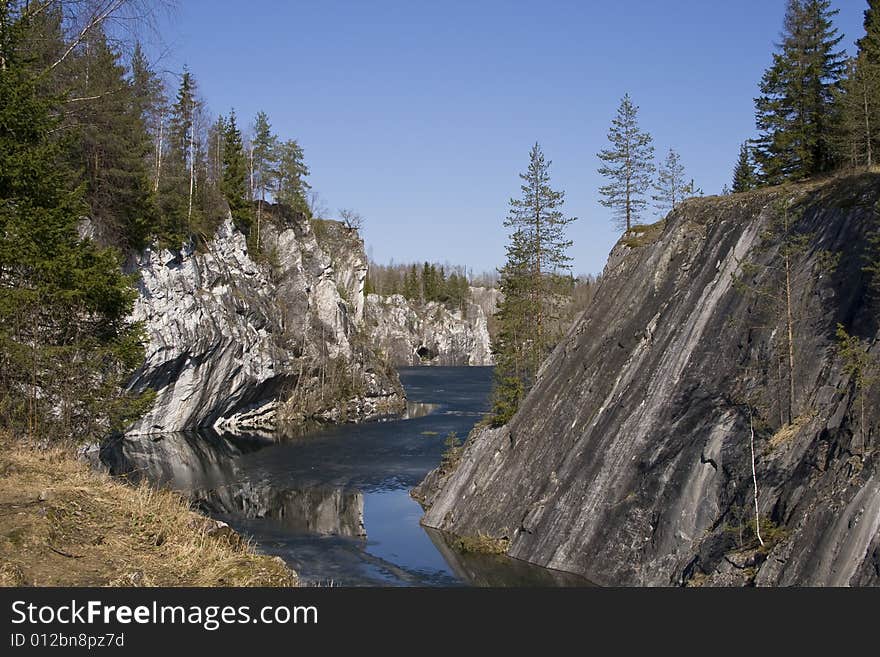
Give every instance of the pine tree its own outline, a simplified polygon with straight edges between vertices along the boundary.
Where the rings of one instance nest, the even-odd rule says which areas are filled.
[[[685,171],[680,156],[674,149],[670,148],[666,158],[659,168],[657,181],[654,186],[657,193],[652,198],[660,214],[664,214],[675,209],[682,200],[693,193],[693,181],[686,183]]]
[[[307,201],[307,195],[311,187],[305,179],[309,174],[309,170],[304,161],[304,153],[296,140],[287,140],[279,145],[277,157],[276,187],[274,195],[277,202],[283,203],[304,214],[309,214],[309,205]]]
[[[610,179],[610,183],[600,188],[600,193],[604,198],[600,201],[604,206],[612,209],[616,215],[618,226],[628,231],[638,222],[647,202],[644,196],[650,187],[655,168],[653,162],[654,154],[653,141],[650,135],[640,130],[637,119],[638,110],[627,93],[622,100],[616,116],[613,120],[608,136],[612,148],[601,151],[598,156],[606,164],[599,169],[600,174]]]
[[[123,385],[143,357],[140,330],[127,321],[136,294],[130,278],[123,275],[116,252],[80,238],[77,223],[89,211],[83,191],[65,165],[67,144],[58,140],[62,98],[43,95],[22,46],[28,35],[28,22],[10,16],[8,3],[0,3],[0,236],[0,422],[9,433],[45,440],[96,441],[111,431],[120,430],[142,410],[145,399],[124,394]]]
[[[546,160],[538,143],[531,148],[529,167],[521,176],[521,198],[509,200],[509,213],[503,225],[512,230],[507,250],[507,262],[501,270],[501,286],[504,297],[497,314],[500,330],[493,348],[496,358],[495,423],[505,423],[523,394],[533,383],[541,362],[557,339],[554,328],[562,300],[569,288],[565,274],[570,268],[571,259],[567,252],[573,243],[565,237],[565,227],[576,219],[564,216],[561,210],[564,203],[564,192],[551,189],[549,169],[551,162]]]
[[[239,228],[247,233],[251,224],[252,208],[248,193],[247,171],[248,167],[244,149],[241,131],[237,127],[234,109],[225,122],[225,131],[223,143],[223,173],[221,181],[220,190],[228,203],[235,223]]]
[[[778,52],[773,55],[773,65],[765,72],[760,85],[761,95],[755,99],[757,129],[761,132],[754,154],[761,171],[762,181],[767,184],[777,184],[790,180],[798,180],[829,170],[833,165],[832,135],[833,131],[833,103],[835,91],[839,89],[845,66],[845,53],[836,50],[842,38],[831,21],[838,11],[830,9],[830,0],[788,0],[782,39]]]
[[[757,182],[749,146],[748,142],[744,142],[741,146],[736,166],[733,173],[732,192],[735,193],[745,192],[754,188]]]
[[[272,133],[267,114],[261,111],[257,114],[254,125],[253,150],[253,158],[254,182],[255,190],[258,196],[258,203],[255,244],[258,251],[260,247],[260,233],[263,205],[266,199],[266,195],[271,189],[273,180],[277,178],[277,160],[278,138]]]

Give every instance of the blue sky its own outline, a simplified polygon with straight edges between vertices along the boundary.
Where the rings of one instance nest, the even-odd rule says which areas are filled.
[[[373,258],[380,262],[426,260],[464,264],[479,272],[502,264],[506,237],[502,224],[510,197],[519,194],[519,173],[526,169],[530,145],[538,140],[551,161],[553,186],[566,192],[566,212],[580,219],[570,227],[575,273],[599,273],[617,237],[608,211],[598,203],[598,151],[605,147],[608,126],[625,91],[639,104],[641,126],[653,134],[658,156],[675,146],[690,174],[707,193],[717,193],[728,182],[740,142],[753,135],[753,97],[781,29],[785,0],[629,0],[531,1],[471,0],[349,1],[187,0],[161,25],[165,43],[153,50],[168,50],[157,65],[172,71],[188,64],[214,114],[234,109],[245,124],[261,109],[267,112],[277,133],[300,140],[312,171],[310,180],[330,209],[354,208],[367,218],[365,237]],[[862,31],[863,0],[837,0],[837,25],[849,50]]]

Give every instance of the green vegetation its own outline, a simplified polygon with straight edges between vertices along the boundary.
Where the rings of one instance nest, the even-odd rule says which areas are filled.
[[[639,248],[650,244],[660,237],[666,225],[666,220],[662,220],[653,224],[644,225],[640,224],[632,226],[629,232],[621,239],[621,243],[631,248]]]
[[[657,180],[654,185],[656,193],[652,197],[659,214],[663,215],[673,210],[685,199],[703,193],[696,189],[694,181],[687,181],[683,164],[680,156],[674,149],[670,148],[666,158],[658,170]]]
[[[863,448],[867,446],[866,407],[871,391],[880,380],[880,363],[875,355],[869,351],[870,341],[859,338],[848,333],[842,324],[838,324],[836,333],[838,341],[838,353],[843,364],[843,371],[849,377],[856,392],[856,403],[859,409],[859,430],[863,444]]]
[[[499,271],[501,276],[500,287],[504,297],[495,316],[498,328],[492,347],[496,362],[493,395],[492,423],[496,426],[504,424],[513,416],[521,400],[533,384],[541,362],[559,338],[558,318],[571,295],[573,280],[568,272],[571,259],[566,253],[573,243],[565,237],[565,227],[576,218],[563,216],[564,192],[551,189],[549,169],[551,162],[546,160],[537,142],[531,149],[528,171],[520,176],[523,182],[520,199],[512,199],[504,226],[512,230],[507,248],[507,262]]]
[[[115,3],[95,15],[89,3],[0,1],[0,426],[15,436],[57,440],[91,441],[123,428],[152,402],[152,392],[135,396],[124,389],[132,371],[143,362],[142,328],[127,321],[135,300],[134,278],[122,274],[121,264],[130,253],[152,243],[175,249],[193,238],[198,245],[209,239],[230,208],[235,224],[247,233],[252,249],[259,253],[261,221],[267,194],[305,213],[308,169],[296,141],[281,141],[272,133],[267,115],[258,113],[252,144],[239,128],[234,112],[211,122],[193,73],[185,69],[176,81],[176,91],[169,100],[164,79],[152,69],[139,43],[126,59],[122,42],[105,34],[104,27],[127,3]]]
[[[422,303],[431,302],[443,303],[451,309],[464,310],[470,297],[469,280],[465,268],[426,262],[420,265],[416,264],[383,265],[370,263],[366,283],[366,292],[387,296],[398,294],[403,295],[406,299]]]
[[[830,0],[788,0],[780,49],[774,56],[773,65],[765,72],[760,85],[761,95],[755,100],[757,125],[760,135],[756,142],[755,157],[760,166],[762,183],[772,185],[804,178],[831,170],[835,164],[832,145],[834,93],[839,89],[845,68],[844,54],[836,49],[842,40],[831,22],[838,11],[830,9]]]
[[[441,473],[448,473],[454,471],[460,462],[464,450],[463,443],[458,437],[456,432],[450,432],[444,442],[445,450],[441,459],[440,469]]]
[[[733,175],[733,181],[731,191],[735,193],[745,192],[755,188],[758,182],[751,151],[750,145],[746,142],[741,145],[739,157]]]
[[[786,539],[790,532],[785,528],[772,521],[768,516],[760,516],[760,529],[761,541],[756,530],[758,526],[755,516],[751,515],[748,506],[738,510],[742,520],[736,524],[725,524],[722,530],[726,533],[737,535],[738,550],[754,550],[761,554],[767,554],[779,543]]]
[[[462,553],[497,555],[505,555],[509,547],[509,541],[506,537],[500,538],[494,538],[480,533],[475,536],[458,536],[453,538],[452,545],[453,548]]]
[[[237,127],[236,117],[234,109],[223,123],[222,144],[222,176],[220,182],[220,190],[229,205],[234,223],[241,230],[248,234],[252,220],[252,208],[249,197],[247,168],[241,131]]]
[[[773,344],[778,370],[774,378],[777,389],[779,426],[789,423],[799,414],[798,377],[796,366],[797,343],[795,326],[803,320],[795,311],[792,275],[797,263],[808,251],[812,235],[802,229],[803,211],[795,204],[794,199],[783,196],[773,204],[771,218],[761,237],[759,252],[763,257],[740,262],[733,286],[740,292],[754,299],[756,309],[752,320],[763,328],[780,326],[784,327],[776,336]],[[835,267],[835,257],[828,253],[825,259],[828,269]]]
[[[39,79],[31,68],[32,58],[23,47],[31,23],[11,14],[8,3],[0,4],[0,141],[0,426],[13,435],[47,440],[75,435],[80,441],[92,440],[121,427],[143,409],[144,398],[123,392],[129,373],[142,362],[141,330],[127,321],[135,296],[131,278],[122,274],[118,253],[79,236],[79,219],[88,211],[87,191],[102,198],[101,191],[108,183],[97,166],[88,175],[91,186],[77,185],[74,171],[62,164],[75,136],[53,137],[60,127],[62,97],[40,93]],[[90,148],[93,142],[85,139],[83,148]]]
[[[628,231],[639,221],[640,215],[648,203],[644,196],[650,187],[655,169],[653,140],[650,134],[642,131],[638,124],[638,109],[627,93],[622,100],[616,116],[613,121],[608,136],[611,147],[599,153],[599,158],[605,163],[598,172],[609,179],[609,183],[599,189],[602,205],[613,210],[619,226]]]

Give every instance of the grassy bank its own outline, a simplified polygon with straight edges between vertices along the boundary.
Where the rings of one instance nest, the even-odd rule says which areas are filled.
[[[172,492],[154,490],[145,485],[130,486],[98,473],[63,450],[37,450],[0,437],[0,586],[295,586],[297,576],[279,559],[258,554],[235,533],[190,510],[186,501]]]

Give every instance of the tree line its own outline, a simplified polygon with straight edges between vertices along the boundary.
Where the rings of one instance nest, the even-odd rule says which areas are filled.
[[[466,268],[462,266],[452,266],[425,262],[421,265],[413,263],[381,265],[370,262],[366,283],[366,294],[376,293],[382,296],[401,295],[409,300],[421,303],[432,302],[442,303],[453,309],[464,309],[470,295],[470,283]]]

